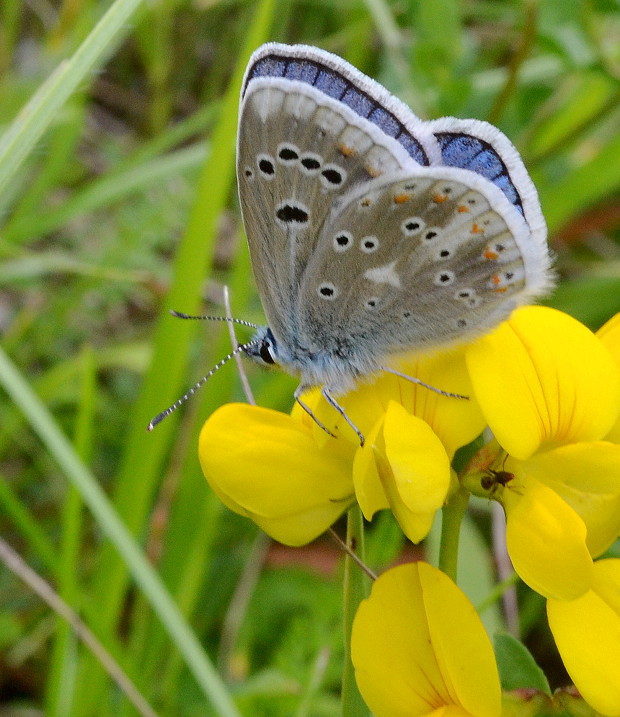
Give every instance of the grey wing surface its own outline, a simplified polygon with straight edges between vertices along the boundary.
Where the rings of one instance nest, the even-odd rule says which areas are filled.
[[[399,144],[376,126],[355,115],[349,108],[305,83],[275,78],[257,78],[250,82],[241,104],[237,154],[237,168],[240,202],[256,281],[270,327],[279,341],[288,341],[297,330],[297,303],[300,285],[308,263],[314,255],[324,223],[337,203],[354,189],[372,181],[376,176],[417,165]]]
[[[315,336],[320,336],[322,345],[356,355],[363,366],[370,368],[387,355],[407,350],[422,351],[461,342],[493,327],[528,297],[529,273],[536,273],[536,263],[549,261],[543,248],[533,257],[527,222],[494,185],[466,170],[444,167],[422,168],[402,173],[395,179],[381,178],[351,193],[343,204],[335,208],[322,230],[319,243],[303,277],[299,297],[300,335],[311,349],[316,343]]]

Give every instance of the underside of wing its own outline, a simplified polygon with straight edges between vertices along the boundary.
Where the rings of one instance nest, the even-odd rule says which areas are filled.
[[[390,181],[382,179],[350,194],[325,223],[316,251],[304,275],[298,301],[302,339],[311,347],[322,343],[329,351],[354,354],[369,365],[389,354],[412,350],[423,351],[464,341],[496,325],[518,305],[546,290],[549,260],[546,250],[530,240],[530,230],[521,213],[507,200],[502,191],[471,171],[445,167],[421,168],[410,173],[405,172]]]
[[[517,150],[507,137],[493,125],[479,120],[444,117],[425,123],[439,144],[441,155],[441,164],[473,171],[494,184],[500,189],[512,205],[523,215],[530,229],[530,242],[544,245],[546,241],[546,225],[536,190]]]
[[[385,174],[393,174],[404,167],[415,167],[415,163],[400,144],[369,122],[364,122],[348,107],[305,83],[288,79],[259,77],[249,83],[242,102],[238,138],[237,167],[240,200],[256,281],[270,325],[276,337],[287,339],[286,334],[295,331],[295,316],[291,315],[301,279],[314,252],[325,221],[343,196]]]

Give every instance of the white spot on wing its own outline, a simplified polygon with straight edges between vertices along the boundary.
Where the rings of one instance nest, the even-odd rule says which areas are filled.
[[[396,260],[388,264],[368,270],[364,273],[364,277],[375,283],[385,284],[389,284],[397,288],[401,287],[400,279],[395,270]]]
[[[272,116],[280,112],[282,106],[285,98],[285,94],[282,90],[272,87],[267,88],[261,88],[248,95],[246,102],[252,102],[253,106],[261,121],[265,122]]]
[[[360,155],[368,151],[372,145],[372,141],[365,132],[362,132],[358,127],[349,126],[344,129],[339,138],[339,141],[342,147],[348,147],[354,153]]]
[[[295,118],[300,121],[305,121],[309,120],[316,109],[316,102],[312,98],[302,94],[292,94],[287,96],[283,103],[284,110]]]
[[[367,173],[372,177],[380,176],[390,171],[395,171],[399,169],[400,165],[391,152],[384,147],[375,144],[368,152],[365,159],[365,168]]]
[[[343,131],[347,124],[344,118],[334,112],[331,108],[325,107],[319,107],[314,116],[313,120],[319,128],[328,133],[338,136]]]

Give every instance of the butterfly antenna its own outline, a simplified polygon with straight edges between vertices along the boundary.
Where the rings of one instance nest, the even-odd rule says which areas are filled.
[[[231,317],[226,317],[206,315],[190,315],[173,310],[169,310],[171,315],[181,319],[192,320],[201,320],[218,321],[243,325],[255,329],[259,329],[258,325],[248,321]]]
[[[151,420],[147,427],[149,433],[157,425],[172,413],[196,393],[213,374],[221,368],[231,359],[242,352],[246,352],[251,347],[257,345],[260,341],[255,340],[239,345],[231,352],[221,360],[203,377],[180,398],[168,408],[160,413]]]

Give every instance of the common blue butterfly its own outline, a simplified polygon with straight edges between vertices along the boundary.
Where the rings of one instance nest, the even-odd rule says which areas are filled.
[[[276,364],[301,378],[295,400],[308,388],[321,385],[324,398],[356,429],[334,397],[351,389],[358,379],[386,370],[389,356],[406,352],[423,352],[464,342],[492,329],[517,307],[546,292],[551,286],[546,228],[537,194],[516,149],[498,129],[483,121],[446,118],[424,122],[380,85],[335,55],[310,46],[269,43],[258,48],[250,58],[241,92],[237,148],[237,173],[240,202],[256,282],[268,322],[239,350],[264,363]]]

